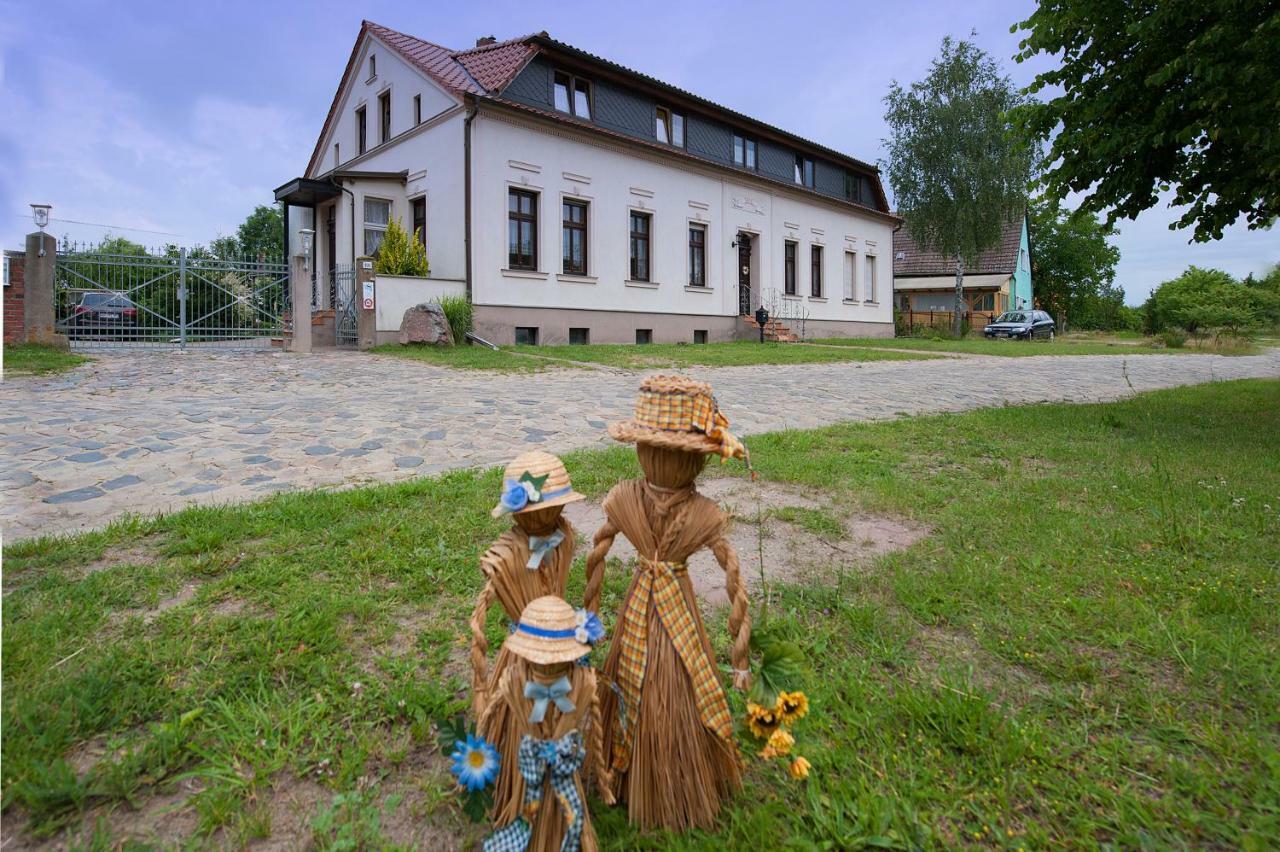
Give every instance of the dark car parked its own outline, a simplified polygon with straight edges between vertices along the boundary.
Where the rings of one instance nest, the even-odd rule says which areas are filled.
[[[72,329],[91,330],[128,330],[136,327],[139,311],[137,305],[124,294],[104,291],[83,293],[80,302],[75,306],[70,322]]]
[[[1043,311],[1033,310],[1003,312],[994,322],[985,326],[983,332],[986,337],[1030,340],[1034,338],[1053,340],[1055,336],[1056,323],[1050,315]]]

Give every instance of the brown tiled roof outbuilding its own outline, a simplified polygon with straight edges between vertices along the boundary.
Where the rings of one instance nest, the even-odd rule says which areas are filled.
[[[911,237],[905,224],[895,232],[893,245],[894,251],[893,271],[895,277],[924,277],[938,275],[955,275],[955,260],[939,253],[921,249]],[[1007,223],[996,245],[980,255],[976,264],[965,269],[966,274],[1013,274],[1016,267],[1024,217],[1018,217]]]

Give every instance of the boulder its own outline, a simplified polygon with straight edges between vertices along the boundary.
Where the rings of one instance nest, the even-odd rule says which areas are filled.
[[[399,344],[406,345],[412,343],[422,343],[439,346],[450,346],[455,343],[450,325],[440,305],[436,303],[422,303],[406,309],[402,319],[399,334]]]

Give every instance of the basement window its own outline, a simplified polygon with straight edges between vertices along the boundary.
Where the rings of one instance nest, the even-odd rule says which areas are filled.
[[[534,346],[538,345],[539,327],[515,327],[515,341],[516,345],[527,345]]]
[[[636,329],[635,336],[635,341],[637,345],[646,345],[652,343],[652,329]]]
[[[708,341],[708,330],[703,329],[699,330],[694,330],[693,335],[693,344],[706,344]]]
[[[589,344],[590,333],[588,328],[569,328],[569,344],[574,345],[585,345]]]

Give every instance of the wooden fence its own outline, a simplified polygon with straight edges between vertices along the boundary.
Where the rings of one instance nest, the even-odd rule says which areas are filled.
[[[954,311],[925,311],[899,310],[898,315],[899,334],[911,334],[921,330],[936,329],[949,332],[953,328]],[[993,321],[999,313],[992,311],[970,311],[963,314],[969,328],[979,330],[985,325]]]

